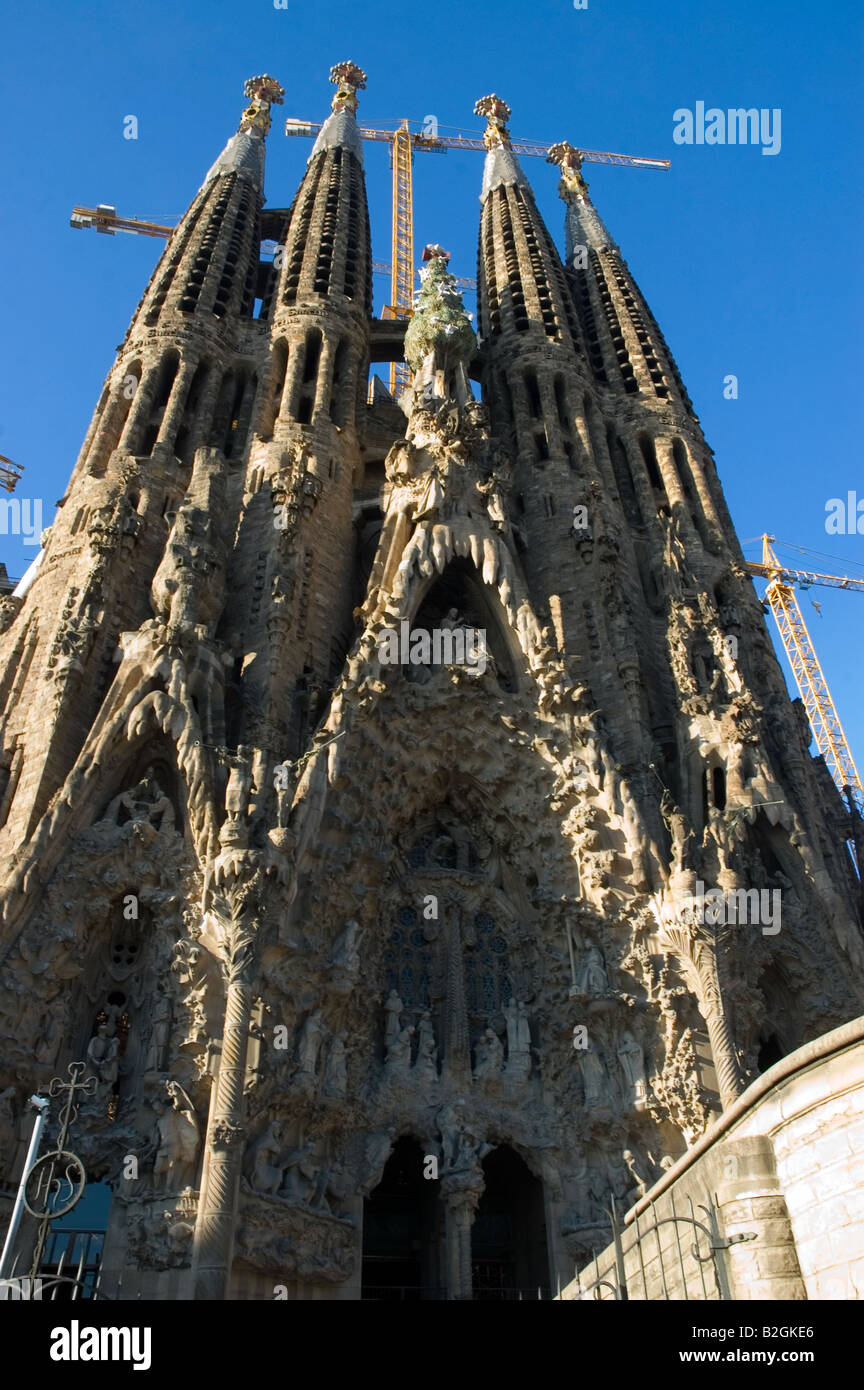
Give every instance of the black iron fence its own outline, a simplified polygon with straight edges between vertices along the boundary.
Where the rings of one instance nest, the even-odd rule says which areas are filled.
[[[730,1245],[756,1238],[754,1232],[742,1232],[726,1238],[721,1234],[715,1205],[711,1200],[695,1208],[689,1195],[683,1210],[677,1210],[673,1191],[659,1208],[653,1203],[627,1226],[622,1226],[614,1207],[610,1213],[614,1250],[605,1252],[603,1268],[595,1251],[593,1262],[577,1275],[577,1298],[582,1300],[725,1301],[732,1299],[725,1253]]]

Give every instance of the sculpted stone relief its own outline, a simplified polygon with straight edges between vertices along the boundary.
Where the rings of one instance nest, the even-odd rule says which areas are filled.
[[[225,533],[225,482],[216,450],[200,450],[152,582],[153,619],[120,640],[123,655],[102,727],[55,797],[13,873],[13,910],[26,917],[26,888],[45,886],[39,905],[0,958],[0,1152],[19,1148],[23,1100],[78,1048],[99,1083],[81,1118],[81,1152],[124,1206],[131,1257],[154,1271],[228,1259],[218,1231],[236,1225],[235,1261],[268,1277],[337,1285],[357,1268],[360,1200],[376,1188],[395,1140],[410,1133],[437,1162],[449,1235],[463,1253],[492,1147],[508,1142],[542,1178],[561,1240],[573,1259],[602,1241],[611,1202],[631,1203],[706,1129],[724,1083],[733,1095],[753,1069],[771,962],[769,942],[692,932],[678,919],[678,902],[699,876],[777,885],[789,915],[787,987],[805,996],[821,934],[811,886],[820,868],[782,786],[794,784],[801,732],[781,708],[767,721],[722,635],[746,624],[736,604],[690,593],[679,519],[670,517],[665,538],[669,668],[682,712],[680,742],[694,751],[676,781],[647,733],[636,602],[618,584],[622,528],[596,482],[579,493],[592,519],[572,540],[584,581],[585,654],[564,656],[560,610],[532,603],[519,559],[510,456],[491,435],[485,407],[462,391],[445,398],[442,364],[429,349],[406,432],[387,455],[383,526],[353,645],[333,690],[309,666],[291,689],[302,724],[301,752],[280,747],[273,710],[244,687],[246,742],[226,748],[223,675],[238,653],[232,636],[222,639],[230,539]],[[312,572],[308,537],[326,487],[307,442],[288,446],[268,476],[275,526],[257,597],[271,671],[305,627]],[[381,629],[415,617],[456,564],[467,566],[496,623],[511,682],[497,658],[469,679],[456,665],[408,681],[375,657]],[[118,750],[159,740],[172,775],[154,757],[80,830],[74,818]],[[51,678],[86,659],[97,593],[69,592]],[[140,526],[119,495],[91,515],[87,538],[95,556],[134,542]],[[606,650],[634,715],[629,725],[593,691],[585,669]],[[843,974],[824,980],[818,999],[803,1006],[810,1021],[845,1008]],[[439,614],[448,632],[479,620],[467,590]],[[700,812],[704,773],[724,770],[727,802]]]

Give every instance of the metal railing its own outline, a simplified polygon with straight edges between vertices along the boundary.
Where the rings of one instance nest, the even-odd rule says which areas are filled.
[[[51,1285],[48,1296],[52,1299],[98,1299],[105,1232],[71,1228],[52,1231],[49,1236],[40,1272],[43,1283],[43,1295],[47,1285]]]
[[[621,1225],[613,1202],[609,1215],[612,1227],[614,1252],[614,1262],[601,1271],[596,1251],[593,1260],[593,1278],[583,1285],[582,1276],[591,1273],[590,1263],[577,1277],[578,1300],[600,1300],[605,1296],[623,1302],[635,1297],[648,1301],[727,1301],[732,1299],[725,1254],[729,1246],[757,1238],[753,1232],[741,1232],[726,1238],[720,1233],[715,1204],[710,1200],[698,1207],[705,1219],[697,1219],[692,1199],[688,1195],[684,1215],[676,1211],[674,1192],[669,1192],[668,1216],[659,1216],[653,1203],[627,1227]],[[661,1235],[661,1228],[671,1228],[672,1239],[664,1245]],[[631,1260],[629,1274],[627,1257],[635,1253],[636,1261]]]

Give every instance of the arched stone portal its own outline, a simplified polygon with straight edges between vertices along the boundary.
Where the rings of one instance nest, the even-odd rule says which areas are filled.
[[[364,1301],[415,1301],[444,1298],[439,1265],[441,1208],[438,1199],[439,1181],[423,1178],[424,1157],[420,1144],[414,1139],[405,1137],[397,1140],[386,1164],[380,1182],[364,1203],[362,1284],[361,1297]]]
[[[472,1230],[471,1246],[473,1298],[478,1301],[507,1300],[521,1297],[549,1297],[549,1268],[542,1184],[530,1171],[522,1159],[507,1145],[499,1145],[483,1161],[484,1190],[478,1206]]]

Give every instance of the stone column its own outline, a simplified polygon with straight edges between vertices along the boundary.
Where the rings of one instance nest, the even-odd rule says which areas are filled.
[[[192,454],[198,447],[211,447],[210,441],[217,403],[220,394],[225,372],[221,364],[213,360],[210,364],[209,374],[198,402],[190,428],[190,443]]]
[[[332,384],[332,373],[335,355],[333,343],[328,333],[323,339],[318,365],[312,419],[316,419],[320,413],[329,416],[331,404]]]
[[[459,1175],[442,1181],[441,1195],[445,1205],[446,1288],[448,1300],[470,1301],[472,1297],[471,1256],[471,1231],[481,1192],[476,1186],[462,1186]]]
[[[190,385],[198,364],[197,360],[193,361],[184,360],[172,385],[169,401],[166,405],[156,442],[173,445],[184,411]]]
[[[234,890],[230,923],[225,923],[225,973],[228,984],[220,1066],[209,1118],[193,1252],[193,1283],[195,1300],[218,1300],[225,1299],[231,1266],[239,1184],[245,1133],[242,1126],[247,1053],[253,998],[252,980],[255,961],[255,940],[259,923],[253,880]]]
[[[678,469],[674,459],[672,439],[660,435],[654,442],[658,465],[671,508],[679,507],[680,523],[688,549],[697,541],[701,544],[701,538],[692,518],[689,503],[684,492],[683,481],[679,478]]]
[[[646,525],[656,519],[658,504],[647,471],[647,466],[635,431],[628,428],[618,435],[625,451],[639,507]],[[652,542],[651,546],[652,556],[662,555],[662,548],[653,543],[653,528],[649,528],[648,535]]]
[[[699,498],[703,513],[710,526],[716,529],[718,535],[722,536],[723,530],[723,524],[713,501],[701,462],[698,458],[687,440],[679,436],[682,446],[685,451],[693,483]]]
[[[666,926],[671,950],[678,955],[690,975],[707,1028],[722,1106],[726,1110],[744,1089],[741,1073],[726,1014],[719,976],[717,959],[719,946],[716,934],[710,929],[683,924]],[[677,875],[678,881],[673,876],[672,886],[680,891],[692,891],[691,875]]]
[[[470,1084],[471,1076],[467,1013],[465,999],[461,919],[463,911],[468,910],[463,903],[451,900],[445,902],[443,928],[446,952],[447,970],[444,1075],[456,1085]]]

